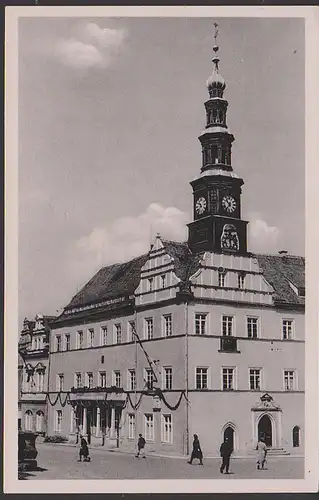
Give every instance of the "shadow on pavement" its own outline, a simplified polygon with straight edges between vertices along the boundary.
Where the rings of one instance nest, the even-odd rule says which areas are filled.
[[[30,477],[34,477],[36,475],[32,472],[40,472],[47,471],[48,469],[40,467],[35,467],[37,468],[33,468],[32,471],[29,471],[21,469],[18,470],[18,480],[26,480]]]

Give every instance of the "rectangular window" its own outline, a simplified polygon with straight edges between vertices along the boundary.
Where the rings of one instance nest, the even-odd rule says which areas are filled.
[[[55,417],[55,432],[61,432],[62,430],[62,410],[56,410]]]
[[[56,338],[56,352],[60,352],[61,350],[61,335],[57,335]]]
[[[83,331],[78,331],[77,334],[77,349],[83,349]]]
[[[163,376],[164,374],[164,381],[163,379],[164,384],[163,385],[165,390],[171,390],[172,388],[172,367],[164,367],[164,371]]]
[[[208,389],[208,368],[204,367],[206,368],[198,367],[200,368],[196,368],[196,389],[200,390],[204,389]]]
[[[288,340],[293,338],[293,320],[289,319],[283,319],[282,322],[282,335],[284,340]]]
[[[101,344],[102,346],[107,345],[107,326],[102,326],[101,329]]]
[[[153,318],[146,318],[145,321],[145,338],[148,339],[148,340],[153,338]]]
[[[224,272],[218,272],[218,286],[221,287],[225,287],[225,283],[226,273]]]
[[[37,386],[38,392],[43,392],[44,390],[44,373],[43,371],[39,371],[38,374],[38,381]]]
[[[244,289],[245,287],[245,276],[241,274],[239,274],[238,277],[238,288],[240,289]]]
[[[66,334],[65,337],[65,350],[68,351],[70,350],[70,334]]]
[[[113,374],[113,384],[114,384],[116,388],[117,386],[118,388],[122,387],[122,383],[121,372],[119,371],[114,371]]]
[[[154,375],[152,370],[148,368],[146,369],[145,370],[145,379],[147,386],[148,389],[151,390],[153,389],[154,379]]]
[[[136,341],[135,340],[135,334],[136,328],[135,321],[130,321],[128,324],[128,342]]]
[[[93,373],[91,372],[87,372],[86,377],[86,386],[91,389],[92,387],[93,389]]]
[[[172,419],[172,415],[168,414],[169,415],[162,415],[162,419],[161,440],[163,443],[167,443],[172,444],[173,442],[173,436]]]
[[[247,320],[247,334],[248,338],[257,338],[258,336],[258,318],[254,317],[248,317]]]
[[[94,335],[94,330],[95,329],[92,328],[88,329],[88,347],[93,347],[94,345],[94,339],[95,333]]]
[[[81,388],[82,386],[82,374],[78,372],[78,373],[75,374],[75,387],[77,388]]]
[[[172,336],[172,315],[170,314],[163,316],[164,320],[164,335],[165,337]]]
[[[106,372],[104,371],[100,371],[99,374],[99,386],[105,388],[106,386]]]
[[[120,344],[122,341],[122,328],[121,324],[116,324],[115,326],[114,324],[115,330],[115,344]]]
[[[296,387],[295,386],[296,383],[295,378],[295,371],[293,370],[285,370],[284,373],[284,387],[286,391],[290,391],[295,390]]]
[[[65,374],[61,373],[57,375],[57,391],[63,391],[64,389],[64,375]]]
[[[146,441],[154,441],[154,419],[153,414],[145,414],[145,437]]]
[[[261,370],[259,369],[255,369],[255,368],[249,370],[249,376],[250,390],[260,390],[261,388]]]
[[[195,331],[196,335],[204,335],[206,334],[206,330],[207,314],[200,313],[196,313],[195,316]]]
[[[222,335],[225,336],[232,336],[233,334],[233,316],[223,316],[222,319]]]
[[[131,439],[135,439],[135,415],[133,414],[128,414],[128,438]]]
[[[235,386],[234,388],[234,368],[223,368],[222,371],[222,386],[223,390],[234,390]]]
[[[166,284],[166,276],[165,274],[161,276],[161,287],[164,288],[165,288]]]
[[[151,291],[149,292],[153,291],[153,278],[149,278],[148,280],[148,284],[149,290],[147,291]]]
[[[130,391],[134,391],[136,388],[136,374],[135,369],[132,369],[128,370],[128,387]]]

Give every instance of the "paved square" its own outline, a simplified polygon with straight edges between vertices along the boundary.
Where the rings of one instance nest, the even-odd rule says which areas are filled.
[[[268,470],[260,471],[256,469],[255,457],[244,459],[232,459],[231,464],[231,475],[221,475],[219,471],[220,460],[215,458],[204,459],[204,466],[195,464],[189,465],[186,458],[165,458],[153,456],[137,459],[134,455],[98,449],[90,449],[91,463],[78,462],[79,454],[79,449],[75,447],[45,444],[38,444],[38,465],[42,470],[27,473],[25,478],[34,480],[61,479],[217,479],[301,479],[304,475],[304,462],[302,458],[295,458],[290,456],[273,458],[269,457],[267,466]]]

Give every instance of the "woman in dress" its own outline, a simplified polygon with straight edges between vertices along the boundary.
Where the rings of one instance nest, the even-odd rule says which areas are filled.
[[[258,441],[256,449],[257,451],[257,469],[264,469],[264,464],[265,466],[267,451],[267,447],[264,441],[264,439],[262,436]]]
[[[82,462],[82,455],[83,457],[83,461],[88,462],[90,461],[88,445],[86,439],[83,437],[81,437],[80,451],[79,454],[79,461]]]

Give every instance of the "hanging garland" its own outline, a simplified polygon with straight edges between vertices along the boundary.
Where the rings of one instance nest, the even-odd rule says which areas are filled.
[[[50,394],[48,391],[46,394],[46,400],[48,400],[51,406],[55,406],[59,400],[62,407],[65,407],[67,403],[71,402],[70,395],[70,394],[68,391],[66,394],[65,393],[58,392],[54,401],[54,402],[51,401]],[[63,403],[61,395],[62,394],[65,394],[65,395],[65,399]]]
[[[136,404],[133,403],[131,395],[129,392],[126,394],[126,398],[122,410],[124,410],[129,402],[131,407],[134,411],[138,410],[141,404],[144,395],[151,396],[158,396],[165,406],[172,411],[174,411],[178,409],[180,405],[183,397],[188,403],[190,403],[186,396],[186,391],[184,390],[181,391],[179,398],[175,405],[170,404],[165,397],[163,392],[160,388],[156,388],[153,392],[142,390]],[[58,400],[63,408],[68,404],[74,405],[75,401],[71,400],[69,391],[65,393],[60,391],[56,395],[55,399],[52,402],[49,391],[46,394],[46,399],[51,406],[56,406]],[[80,406],[87,407],[91,405],[92,401],[79,400],[75,403]],[[107,402],[107,392],[105,398],[103,402]],[[64,393],[65,397],[63,402],[62,395]]]
[[[139,399],[135,405],[132,401],[130,393],[127,393],[127,397],[133,410],[136,411],[139,407],[141,403],[144,394],[145,393],[141,392]]]
[[[173,411],[177,410],[180,405],[182,399],[185,395],[185,391],[184,390],[182,391],[178,400],[176,404],[174,405],[173,406],[168,403],[162,391],[159,389],[157,394],[163,402],[167,408],[168,408],[172,411]]]

